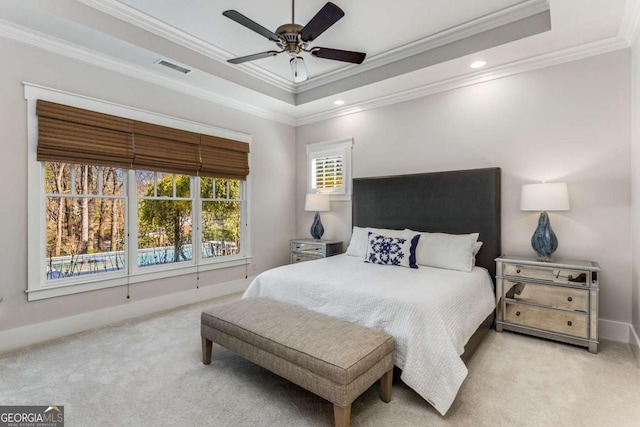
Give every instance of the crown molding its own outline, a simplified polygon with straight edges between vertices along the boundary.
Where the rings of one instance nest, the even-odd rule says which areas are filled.
[[[296,84],[296,93],[302,92],[333,83],[340,80],[408,58],[457,41],[466,38],[518,21],[549,10],[548,0],[527,0],[516,5],[479,18],[413,42],[402,47],[385,52],[365,60],[361,65],[352,65],[320,75],[302,83]]]
[[[393,94],[375,98],[362,102],[350,105],[347,107],[310,115],[296,119],[295,126],[301,126],[326,120],[399,103],[427,96],[446,91],[464,87],[534,70],[544,68],[627,48],[629,44],[626,40],[618,37],[611,38],[525,59],[463,76],[444,80]]]
[[[635,43],[640,34],[640,0],[627,0],[624,9],[618,34],[619,37],[624,39],[631,45]]]
[[[116,0],[77,0],[88,6],[152,33],[186,48],[227,65],[227,60],[236,56],[229,52],[153,17]],[[233,68],[287,91],[293,93],[295,89],[294,83],[273,73],[269,72],[254,64],[246,63]]]
[[[161,74],[86,48],[0,19],[0,36],[12,40],[86,63],[140,80],[144,81],[202,99],[230,108],[241,111],[260,117],[293,126],[296,122],[293,118],[248,104],[236,101],[232,99]]]

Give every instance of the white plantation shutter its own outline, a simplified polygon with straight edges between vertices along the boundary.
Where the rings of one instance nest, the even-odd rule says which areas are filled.
[[[312,188],[317,189],[342,188],[344,184],[343,166],[344,160],[343,155],[329,155],[312,159]]]
[[[308,193],[316,193],[321,191],[330,194],[334,200],[347,200],[351,192],[351,148],[353,143],[352,139],[343,140],[323,143],[310,144],[306,146],[307,150],[308,168]],[[337,199],[333,197],[341,197]]]

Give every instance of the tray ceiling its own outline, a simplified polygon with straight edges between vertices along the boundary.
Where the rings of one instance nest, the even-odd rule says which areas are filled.
[[[46,48],[58,43],[64,55],[82,57],[77,52],[86,51],[87,60],[101,65],[121,63],[125,72],[139,76],[189,91],[206,93],[209,98],[235,107],[267,112],[292,123],[317,120],[337,112],[347,113],[358,107],[429,92],[449,84],[468,84],[498,75],[509,67],[521,68],[531,61],[543,62],[590,51],[595,53],[625,47],[624,32],[633,27],[637,0],[479,0],[398,0],[392,4],[378,0],[333,0],[346,15],[314,41],[311,45],[366,52],[368,56],[363,64],[355,65],[303,55],[309,75],[307,82],[293,84],[288,55],[283,54],[240,65],[227,64],[226,59],[275,49],[274,43],[221,15],[224,10],[234,9],[272,31],[291,20],[291,0],[260,0],[230,1],[191,0],[179,2],[166,0],[24,0],[19,2],[0,2],[0,35]],[[305,25],[326,2],[322,0],[297,1],[295,9],[295,23]],[[154,64],[161,58],[192,70],[185,75]],[[485,70],[473,70],[469,66],[476,58],[488,61]],[[336,107],[332,102],[338,98],[345,100],[345,107]]]

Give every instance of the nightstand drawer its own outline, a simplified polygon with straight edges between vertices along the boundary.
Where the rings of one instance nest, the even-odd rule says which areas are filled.
[[[321,255],[324,253],[324,245],[320,244],[311,243],[291,242],[291,246],[290,250],[293,252],[297,252],[314,253]]]
[[[504,279],[505,298],[518,302],[522,302],[550,307],[551,308],[560,308],[587,313],[589,312],[589,294],[587,289],[582,289],[539,284],[508,280]]]
[[[523,265],[505,263],[504,268],[504,276],[514,277],[541,281],[545,281],[562,284],[568,284],[580,286],[588,286],[588,272],[581,270],[575,270],[558,268]]]
[[[292,253],[291,256],[291,263],[296,263],[314,260],[320,259],[324,258],[320,255],[306,254],[296,253]]]
[[[588,328],[587,315],[559,310],[522,304],[506,302],[506,308],[504,316],[504,320],[511,323],[573,336],[584,338],[588,338]]]

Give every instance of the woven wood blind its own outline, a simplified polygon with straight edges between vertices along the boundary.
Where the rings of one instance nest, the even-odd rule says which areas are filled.
[[[248,156],[249,150],[249,144],[232,140],[204,135],[201,135],[201,165],[200,174],[206,176],[221,177],[235,179],[245,179],[249,172]]]
[[[200,167],[200,156],[199,152],[200,138],[199,134],[189,132],[141,122],[135,122],[134,128],[135,144],[135,155],[132,168],[143,170],[150,170],[183,174],[188,175],[198,175]]]
[[[37,103],[38,127],[37,161],[71,162],[75,163],[130,168],[133,160],[133,145],[132,141],[134,121],[127,119],[39,100]]]
[[[39,129],[37,155],[37,161],[69,162],[185,174],[240,179],[245,179],[249,172],[248,157],[249,145],[242,142],[189,132],[49,102],[38,99],[37,110]]]

